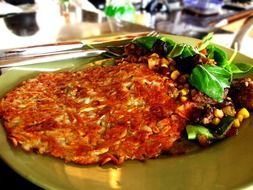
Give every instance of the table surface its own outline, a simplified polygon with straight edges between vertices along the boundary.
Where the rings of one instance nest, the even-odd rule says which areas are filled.
[[[174,12],[168,15],[157,14],[155,20],[152,15],[144,14],[137,16],[135,24],[127,22],[119,22],[113,19],[108,19],[99,14],[82,10],[84,9],[77,9],[66,16],[56,4],[47,4],[49,3],[53,3],[53,1],[43,0],[44,1],[37,1],[43,3],[36,6],[36,11],[4,17],[0,18],[0,29],[1,33],[0,38],[0,50],[4,49],[49,43],[53,43],[61,41],[69,41],[86,39],[90,37],[105,35],[109,36],[112,34],[126,34],[136,32],[146,32],[155,29],[164,32],[199,37],[213,29],[213,25],[214,17],[207,17],[203,18],[202,16],[189,14],[181,11]],[[33,189],[41,189],[17,174],[0,159],[0,185],[13,190],[18,189],[24,189],[28,190]],[[215,31],[219,31],[216,28]]]
[[[96,36],[123,33],[128,33],[146,31],[153,29],[161,32],[179,35],[183,35],[200,38],[207,34],[208,32],[213,31],[217,33],[229,33],[229,32],[221,29],[221,27],[235,20],[253,14],[253,9],[247,10],[240,10],[222,9],[221,14],[205,16],[194,13],[181,9],[176,11],[166,12],[158,12],[155,14],[151,14],[142,11],[138,11],[133,21],[135,24],[116,22],[103,16],[103,11],[96,13],[84,10],[85,6],[81,7],[70,7],[70,11],[67,15],[58,4],[51,0],[43,0],[30,7],[22,10],[27,13],[7,16],[1,15],[1,8],[0,11],[0,27],[1,31],[0,40],[0,50],[5,49],[39,44],[54,43],[60,41],[78,40]]]

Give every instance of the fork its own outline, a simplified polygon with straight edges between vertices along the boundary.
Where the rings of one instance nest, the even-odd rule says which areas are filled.
[[[104,48],[106,51],[106,52],[102,54],[105,55],[107,57],[111,58],[118,57],[116,58],[123,57],[124,55],[124,45],[120,45],[122,46],[107,46]],[[152,30],[154,31],[152,31],[145,35],[145,36],[150,37],[159,37],[160,35],[160,33],[159,32]],[[133,39],[134,40],[138,38],[140,37],[138,36]]]
[[[0,68],[12,67],[35,64],[38,63],[54,61],[70,59],[76,58],[87,57],[92,57],[100,55],[104,55],[107,57],[121,57],[124,51],[123,47],[117,46],[113,46],[109,47],[109,46],[101,48],[95,48],[97,47],[87,49],[87,47],[93,47],[85,44],[81,42],[74,42],[62,42],[54,44],[47,44],[36,46],[32,46],[24,48],[19,48],[10,50],[0,53]],[[159,36],[159,33],[155,31],[152,31],[148,33],[142,33],[135,38],[142,36],[155,36],[153,37]]]
[[[5,59],[17,57],[26,57],[40,55],[48,55],[71,51],[78,50],[87,46],[89,46],[89,44],[87,45],[84,42],[80,41],[72,41],[68,42],[59,42],[50,44],[46,44],[31,46],[26,46],[28,47],[10,49],[4,50],[0,50],[0,61]],[[157,36],[160,34],[159,33],[155,31],[152,31],[148,33],[137,33],[137,38],[140,36]],[[101,42],[97,42],[94,44],[98,43],[99,44]]]

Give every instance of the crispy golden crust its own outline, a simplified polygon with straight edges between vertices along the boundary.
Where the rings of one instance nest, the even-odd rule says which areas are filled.
[[[176,114],[178,106],[173,94],[175,84],[171,81],[148,69],[147,66],[140,64],[122,64],[117,66],[91,68],[85,71],[56,73],[44,73],[34,78],[24,82],[18,87],[7,94],[0,104],[0,114],[3,119],[6,130],[8,134],[8,138],[17,146],[21,145],[23,149],[49,155],[63,159],[67,162],[74,162],[80,164],[92,164],[96,163],[103,164],[110,162],[117,164],[124,162],[124,160],[131,159],[143,160],[159,156],[163,151],[168,151],[176,140],[180,138],[180,133],[185,125],[185,120],[181,114]]]

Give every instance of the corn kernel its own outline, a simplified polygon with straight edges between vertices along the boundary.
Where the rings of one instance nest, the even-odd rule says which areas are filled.
[[[189,89],[185,88],[181,89],[183,90],[180,90],[181,95],[184,96],[188,94],[189,93]]]
[[[222,118],[224,115],[223,111],[219,109],[215,109],[214,112],[215,117],[220,118]]]
[[[159,58],[159,55],[156,53],[154,53],[150,55],[150,57],[155,58]]]
[[[243,108],[239,110],[238,115],[242,115],[244,119],[249,118],[250,114],[246,108]]]
[[[182,105],[178,107],[177,110],[180,111],[184,111],[185,108],[184,105]]]
[[[166,58],[162,58],[160,61],[162,67],[164,67],[168,68],[169,63],[170,63]]]
[[[220,122],[221,121],[220,118],[216,117],[215,117],[212,122],[214,125],[218,125]]]
[[[241,122],[242,122],[244,118],[243,115],[239,114],[238,113],[236,118]]]
[[[189,99],[185,96],[181,96],[180,98],[181,102],[184,102],[188,100]]]
[[[149,69],[153,70],[154,69],[159,65],[159,59],[160,61],[159,56],[159,55],[155,53],[153,53],[153,54],[149,56],[148,61],[148,65]]]
[[[240,127],[240,123],[239,119],[235,118],[237,119],[234,119],[233,126],[236,127]]]
[[[171,74],[171,79],[174,80],[175,80],[179,77],[180,73],[178,70],[174,70]]]
[[[203,118],[202,120],[203,124],[209,124],[209,119],[207,118]]]
[[[233,115],[234,117],[236,113],[233,107],[231,106],[227,106],[223,108],[222,107],[222,111],[223,111],[225,115],[229,115],[233,117]]]

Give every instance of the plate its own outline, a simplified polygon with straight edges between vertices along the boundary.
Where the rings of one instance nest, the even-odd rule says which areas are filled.
[[[253,116],[244,122],[238,135],[225,140],[208,148],[197,151],[189,154],[171,157],[165,157],[148,160],[144,162],[134,161],[127,161],[121,166],[108,165],[101,167],[95,165],[87,166],[83,166],[72,164],[66,164],[62,160],[36,154],[32,153],[26,153],[10,145],[6,138],[6,134],[2,126],[0,128],[0,156],[9,166],[19,174],[40,187],[47,189],[69,189],[73,190],[84,189],[141,189],[149,190],[158,189],[222,189],[253,188],[253,153],[252,149],[253,145]],[[0,97],[1,97],[20,82],[37,74],[44,71],[73,70],[83,66],[93,59],[85,59],[81,60],[69,60],[62,62],[56,62],[39,64],[12,69],[4,73],[0,78]],[[195,45],[198,40],[180,36],[167,36],[177,42],[185,42]],[[253,60],[241,54],[237,54],[236,59],[239,62],[249,63],[253,64]],[[229,55],[233,54],[231,50],[222,47]]]

